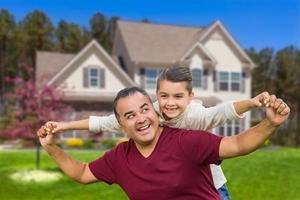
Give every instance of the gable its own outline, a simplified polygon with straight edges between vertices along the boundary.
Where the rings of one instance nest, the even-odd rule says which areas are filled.
[[[95,66],[102,69],[105,69],[105,84],[107,87],[101,89],[104,90],[108,90],[115,89],[119,90],[124,87],[128,87],[134,85],[134,83],[126,74],[102,48],[96,41],[92,41],[68,63],[64,67],[53,79],[49,81],[48,85],[53,85],[57,87],[63,85],[69,89],[74,88],[72,89],[78,90],[89,89],[83,87],[84,80],[84,68],[90,66]]]
[[[231,61],[235,63],[240,62],[242,66],[243,67],[247,67],[251,68],[255,66],[255,65],[252,61],[240,46],[221,23],[222,22],[216,21],[211,27],[207,29],[205,33],[200,37],[200,41],[215,57],[218,56],[217,62],[221,61],[222,62],[227,62],[223,60],[226,58],[224,57],[228,56],[226,60],[234,59]],[[221,51],[225,51],[226,56],[225,54],[221,60],[220,57]],[[219,48],[219,50],[216,49]],[[217,53],[216,55],[214,54]]]

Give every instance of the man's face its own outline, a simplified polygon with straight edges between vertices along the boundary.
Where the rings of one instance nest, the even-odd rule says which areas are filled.
[[[179,115],[183,112],[184,112],[187,106],[191,101],[193,97],[193,93],[189,94],[188,90],[186,88],[187,83],[185,82],[173,82],[166,80],[161,80],[159,83],[159,88],[157,92],[157,98],[159,102],[161,112],[162,112],[165,118],[165,119],[169,120]]]
[[[147,97],[137,91],[135,94],[119,99],[117,104],[116,109],[119,115],[119,121],[122,131],[126,132],[130,138],[131,138],[139,145],[143,146],[151,144],[156,139],[158,135],[159,125],[157,113],[155,111],[152,104]]]

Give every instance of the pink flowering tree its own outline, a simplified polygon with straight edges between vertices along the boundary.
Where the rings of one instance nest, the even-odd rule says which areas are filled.
[[[37,88],[34,79],[29,76],[33,74],[32,68],[25,66],[21,66],[22,71],[25,75],[13,78],[6,78],[6,81],[14,85],[14,90],[6,95],[6,98],[7,99],[13,114],[13,125],[11,125],[5,130],[0,131],[0,137],[8,139],[14,139],[21,138],[29,140],[35,141],[37,146],[37,154],[36,165],[39,169],[39,151],[40,147],[38,139],[36,133],[39,128],[46,122],[51,120],[54,121],[62,121],[66,119],[68,114],[71,110],[71,107],[63,103],[62,99],[64,95],[62,90],[55,89],[49,86],[44,86],[40,88]],[[23,78],[27,76],[31,78]]]

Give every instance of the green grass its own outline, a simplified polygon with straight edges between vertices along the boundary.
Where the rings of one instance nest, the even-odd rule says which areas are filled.
[[[246,156],[223,161],[222,168],[228,180],[227,184],[233,200],[237,199],[274,200],[300,200],[300,149],[283,148],[281,149],[273,150],[263,149]]]
[[[261,200],[300,200],[300,149],[284,148],[272,150],[260,150],[250,155],[238,158],[223,161],[222,167],[228,180],[228,186],[233,200],[246,200],[250,199]],[[22,170],[35,168],[35,151],[0,151],[0,199],[10,200],[13,199],[32,200],[39,199],[70,199],[74,200],[79,199],[104,199],[108,200],[113,199],[128,199],[123,191],[116,185],[110,186],[103,183],[85,185],[81,185],[72,181],[66,177],[57,182],[51,183],[33,183],[27,184],[14,181],[9,178],[10,174]],[[103,154],[102,152],[92,151],[68,151],[77,159],[87,161],[93,160]],[[41,157],[41,168],[50,171],[60,171],[44,151]]]
[[[65,176],[59,181],[51,183],[22,183],[11,180],[9,176],[16,171],[30,169],[35,169],[35,151],[0,151],[0,199],[7,200],[42,200],[46,199],[53,200],[65,200],[70,199],[74,200],[79,199],[89,200],[98,199],[113,200],[124,199],[128,199],[123,191],[116,185],[109,186],[109,185],[102,183],[86,185],[82,185],[71,180]],[[90,161],[95,159],[102,155],[102,152],[92,151],[68,151],[75,158],[84,161]],[[60,171],[55,164],[47,154],[44,151],[41,156],[41,169],[52,171]]]

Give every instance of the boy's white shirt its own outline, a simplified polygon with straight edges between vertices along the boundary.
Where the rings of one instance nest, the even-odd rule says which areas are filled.
[[[228,121],[239,118],[243,118],[243,115],[238,115],[235,110],[232,102],[226,102],[213,107],[206,108],[203,106],[201,101],[194,100],[186,107],[185,111],[175,118],[173,118],[170,120],[165,120],[159,108],[159,104],[157,101],[153,103],[155,109],[160,115],[160,123],[167,126],[178,128],[183,128],[197,130],[209,130],[216,127],[224,125]],[[107,116],[89,116],[89,130],[92,132],[108,131],[109,132],[120,132],[120,127],[118,122],[114,115]],[[226,183],[226,179],[222,170],[220,166],[212,164],[210,165],[213,179],[215,187],[218,189]]]

